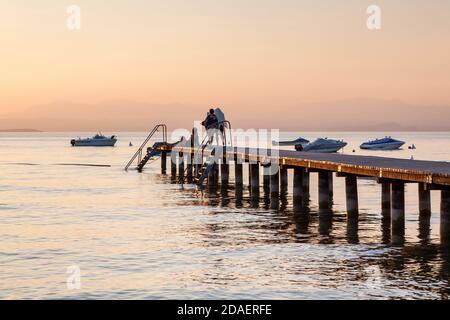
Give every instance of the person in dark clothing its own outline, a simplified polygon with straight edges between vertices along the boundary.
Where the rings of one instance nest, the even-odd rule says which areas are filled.
[[[217,134],[218,125],[218,121],[217,117],[214,113],[214,109],[210,109],[205,120],[201,124],[206,128],[209,139],[208,142],[210,144],[212,143],[214,138],[214,134]]]
[[[210,129],[217,128],[218,122],[218,120],[215,114],[214,113],[214,109],[210,109],[208,114],[207,115],[206,119],[202,122],[202,126],[203,124],[207,130]]]

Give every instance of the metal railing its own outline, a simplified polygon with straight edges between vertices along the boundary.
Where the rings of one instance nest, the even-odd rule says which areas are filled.
[[[163,140],[164,143],[167,143],[167,126],[164,124],[157,124],[153,129],[136,152],[130,160],[125,167],[126,172],[132,164],[136,159],[137,157],[137,164],[139,164],[142,160],[142,155],[143,151],[147,144],[153,136],[154,134],[158,132],[160,128],[162,128]]]
[[[206,148],[210,143],[210,137],[207,133],[204,138],[200,144],[200,148],[199,149],[193,148],[195,147],[193,143],[194,139],[193,134],[191,137],[191,150],[194,150],[191,154],[191,161],[193,162],[194,158],[195,160],[199,154],[200,155],[202,160],[204,157],[204,153]],[[229,121],[224,121],[219,124],[225,124],[223,133],[222,137],[222,141],[223,147],[227,147],[228,143],[227,142],[227,136],[226,131],[228,130],[230,140],[230,146],[233,147],[232,129],[231,124]],[[187,178],[187,174],[188,168],[185,168],[182,183]],[[197,163],[194,164],[197,165]]]

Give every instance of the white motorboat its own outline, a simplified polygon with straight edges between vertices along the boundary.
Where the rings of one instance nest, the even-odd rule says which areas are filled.
[[[100,133],[101,134],[96,134],[94,137],[90,138],[81,139],[81,138],[71,140],[71,145],[73,146],[82,147],[86,147],[90,146],[95,147],[113,147],[117,141],[117,140],[116,136],[106,137]]]
[[[405,144],[405,142],[391,138],[392,137],[385,137],[385,138],[373,140],[371,141],[365,142],[359,146],[361,149],[370,150],[394,150],[398,149]]]
[[[300,145],[303,147],[307,145],[310,141],[305,139],[301,137],[297,138],[298,139],[287,141],[272,141],[272,145],[275,146],[295,146]]]
[[[296,146],[296,150],[299,151],[318,153],[333,153],[338,151],[343,148],[347,145],[347,143],[341,140],[330,139],[326,138],[319,138],[313,142],[306,145],[306,146],[302,147],[299,145]]]

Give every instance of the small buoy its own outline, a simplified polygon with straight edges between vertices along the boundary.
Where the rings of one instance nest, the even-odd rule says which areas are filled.
[[[354,148],[352,152],[355,153],[356,151]]]

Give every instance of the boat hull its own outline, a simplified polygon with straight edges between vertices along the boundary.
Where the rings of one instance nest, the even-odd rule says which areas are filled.
[[[309,143],[309,141],[301,138],[301,139],[294,140],[290,141],[272,141],[272,145],[275,146],[293,146],[300,145],[304,147],[305,146]]]
[[[396,142],[377,144],[373,144],[363,143],[360,147],[361,149],[366,150],[396,150],[403,146],[406,143],[404,142],[398,141],[400,142]]]
[[[348,144],[345,142],[340,140],[328,139],[318,139],[315,141],[307,145],[303,148],[300,150],[296,148],[298,151],[302,151],[310,153],[335,153],[343,148]]]
[[[80,139],[82,140],[72,140],[71,142],[72,146],[77,147],[114,147],[116,142],[117,142],[117,139],[106,139],[97,141],[93,139],[87,140]]]
[[[335,153],[339,151],[340,150],[346,146],[336,146],[334,147],[321,148],[315,149],[309,149],[303,150],[304,152],[313,153]]]

